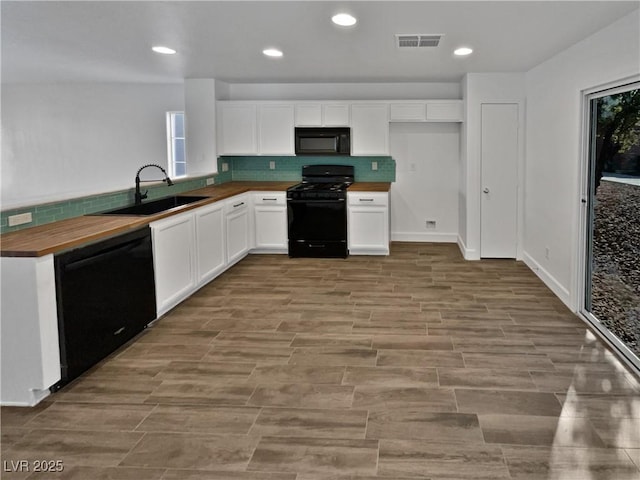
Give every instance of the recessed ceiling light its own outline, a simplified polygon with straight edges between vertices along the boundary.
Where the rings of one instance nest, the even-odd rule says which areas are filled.
[[[176,54],[176,50],[173,49],[165,46],[154,46],[153,45],[152,50],[157,53],[169,55]]]
[[[264,50],[263,49],[263,54],[270,57],[281,57],[283,56],[283,52],[277,49],[273,48],[269,48]]]
[[[454,54],[458,56],[465,56],[470,54],[474,51],[470,48],[466,47],[460,47],[454,51]]]
[[[332,16],[332,22],[337,25],[342,26],[351,26],[357,23],[357,19],[351,15],[346,13],[340,13]]]

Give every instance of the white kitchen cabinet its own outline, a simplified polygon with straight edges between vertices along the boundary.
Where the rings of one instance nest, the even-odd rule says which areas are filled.
[[[415,103],[391,103],[390,105],[389,116],[390,122],[426,122],[426,102],[417,102]]]
[[[238,102],[218,102],[218,155],[258,155],[257,124],[257,105],[254,103]]]
[[[463,122],[463,104],[462,100],[432,100],[426,102],[426,120],[429,122]]]
[[[242,194],[229,198],[225,204],[225,220],[226,238],[227,266],[231,266],[246,256],[250,247],[249,203],[250,199],[249,194]]]
[[[295,103],[295,126],[304,127],[317,127],[322,126],[322,103]]]
[[[346,127],[350,126],[350,122],[349,103],[324,103],[322,106],[322,112],[323,126],[330,127]]]
[[[1,290],[1,313],[0,358],[2,385],[0,401],[1,405],[28,406],[35,405],[50,394],[49,388],[61,379],[54,259],[53,254],[40,257],[4,257],[0,258]]]
[[[349,103],[321,102],[295,102],[295,126],[304,127],[348,127],[350,124]]]
[[[389,192],[348,192],[348,246],[350,254],[379,255],[389,255],[389,232],[390,228],[389,213]]]
[[[389,124],[388,103],[359,103],[351,105],[351,154],[355,156],[360,155],[389,155]]]
[[[217,276],[225,270],[226,262],[225,233],[224,202],[218,202],[199,208],[194,211],[195,220],[196,250],[196,282],[197,286],[203,285]]]
[[[262,104],[258,106],[258,133],[259,137],[258,146],[258,152],[262,155],[294,155],[294,108],[293,104]]]
[[[287,217],[286,192],[255,192],[253,196],[255,239],[255,247],[252,252],[259,253],[288,253]]]
[[[189,295],[195,289],[195,277],[194,273],[195,259],[194,216],[192,212],[188,212],[151,223],[156,290],[156,300],[158,317],[165,313]]]

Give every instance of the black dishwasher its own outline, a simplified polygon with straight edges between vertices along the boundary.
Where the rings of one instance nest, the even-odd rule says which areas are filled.
[[[156,317],[155,288],[151,236],[151,231],[148,226],[143,228],[60,254],[55,255],[56,286],[61,366],[61,380],[53,389],[57,389],[75,378],[139,333]]]

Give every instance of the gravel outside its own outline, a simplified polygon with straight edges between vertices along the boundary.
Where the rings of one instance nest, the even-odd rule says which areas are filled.
[[[640,358],[640,186],[602,180],[596,195],[593,249],[592,293],[592,312],[606,327],[626,344],[636,355]]]

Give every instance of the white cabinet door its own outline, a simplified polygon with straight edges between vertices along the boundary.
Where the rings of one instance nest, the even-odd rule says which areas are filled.
[[[350,254],[389,255],[389,194],[385,192],[360,192],[358,193],[348,193],[348,245]]]
[[[199,286],[206,283],[224,271],[226,264],[226,256],[224,226],[225,226],[224,213],[224,202],[217,202],[211,205],[197,209],[194,214],[195,218],[196,246],[196,281]]]
[[[189,212],[151,223],[156,289],[156,299],[158,316],[162,315],[191,293],[195,287],[194,262],[194,215]]]
[[[428,101],[427,103],[426,120],[430,122],[463,122],[463,104],[462,100],[452,100],[450,101]]]
[[[375,104],[353,104],[351,107],[351,151],[352,155],[388,155],[389,150],[388,146],[389,140],[389,127],[388,104],[385,103],[381,104],[377,103]]]
[[[322,126],[322,105],[319,103],[297,103],[295,106],[295,125],[302,127],[311,127]]]
[[[390,122],[424,122],[426,119],[426,103],[392,103],[390,106]]]
[[[253,194],[255,237],[255,251],[258,253],[287,253],[288,249],[287,218],[286,195],[284,192],[263,192]]]
[[[258,153],[257,136],[257,115],[256,105],[252,104],[236,102],[218,102],[219,109],[218,138],[219,155],[254,155]]]
[[[347,127],[350,125],[349,104],[328,103],[322,105],[323,125],[327,127]]]
[[[227,265],[230,266],[242,259],[248,253],[249,249],[250,230],[249,229],[249,210],[248,205],[249,199],[249,195],[238,195],[228,200],[225,207],[226,240],[227,260]]]
[[[294,109],[293,104],[270,105],[260,105],[258,112],[258,123],[259,141],[258,150],[261,155],[292,155],[295,153],[294,148]]]

